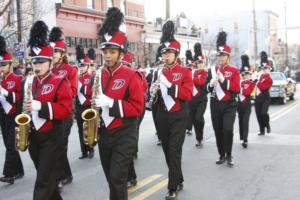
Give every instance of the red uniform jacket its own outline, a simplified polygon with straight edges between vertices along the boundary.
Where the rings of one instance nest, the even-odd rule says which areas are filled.
[[[21,86],[22,76],[14,74],[15,73],[9,73],[9,74],[5,76],[3,81],[2,82],[2,87],[8,91],[8,95],[6,98],[6,99],[12,106],[12,108],[8,114],[11,115],[15,115],[17,111],[17,104],[20,100],[21,90]]]
[[[146,74],[140,71],[136,70],[136,71],[140,76],[142,82],[142,86],[144,93],[145,101],[147,97],[148,83],[145,75]]]
[[[201,93],[202,89],[205,85],[208,73],[207,71],[203,70],[196,70],[194,73],[193,77],[193,81],[194,85],[195,86],[197,90],[197,94],[194,96],[198,97],[202,95]]]
[[[70,116],[72,109],[72,93],[70,89],[70,83],[66,80],[52,74],[49,75],[40,80],[37,76],[33,79],[32,90],[33,99],[40,101],[42,105],[39,113],[39,117],[42,118],[47,119],[46,123],[38,130],[39,134],[49,130],[53,127],[53,123],[57,120],[62,120],[66,119]]]
[[[80,81],[82,85],[79,91],[81,93],[85,96],[86,99],[84,103],[83,102],[83,106],[87,106],[90,105],[90,101],[92,96],[92,92],[93,82],[92,84],[93,75],[90,73],[87,73],[83,74],[83,75],[79,77],[79,81]]]
[[[106,128],[111,129],[117,128],[123,125],[124,121],[123,119],[130,118],[135,118],[139,117],[142,113],[144,109],[144,93],[141,80],[140,75],[138,74],[132,69],[120,64],[119,67],[112,72],[106,67],[102,70],[102,76],[101,81],[104,94],[114,99],[113,107],[109,109],[109,115],[115,118],[111,124]]]
[[[65,78],[70,81],[71,88],[72,92],[72,97],[76,97],[77,96],[78,84],[78,76],[77,69],[71,65],[62,63],[63,64],[59,64],[53,67],[52,71],[53,73],[54,74],[62,78]]]
[[[261,92],[260,93],[256,92],[257,96],[260,96],[258,97],[264,96],[269,93],[269,89],[270,89],[273,83],[272,79],[270,75],[271,74],[262,74],[259,79],[257,83],[257,89],[258,87]]]
[[[253,91],[255,87],[255,83],[253,81],[249,80],[244,80],[246,81],[242,81],[241,85],[241,89],[240,94],[241,94],[246,97],[242,101],[240,98],[240,102],[244,104],[249,103],[251,94]]]
[[[185,101],[189,101],[192,99],[193,83],[192,78],[191,71],[189,68],[183,67],[176,63],[171,69],[165,68],[163,69],[163,73],[164,75],[172,85],[168,90],[168,94],[175,100],[175,104],[170,111],[171,112],[176,112],[182,109],[181,103]]]

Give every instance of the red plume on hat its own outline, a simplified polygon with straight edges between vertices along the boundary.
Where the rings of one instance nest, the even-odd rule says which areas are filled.
[[[173,51],[177,53],[181,52],[180,51],[181,46],[179,42],[174,38],[175,30],[175,24],[171,21],[167,21],[163,26],[162,31],[161,44],[163,45],[162,52],[163,53],[167,51]]]
[[[120,49],[121,51],[126,52],[127,50],[127,39],[124,33],[120,31],[120,27],[124,22],[124,17],[123,13],[118,9],[120,8],[112,7],[111,7],[106,14],[106,16],[103,24],[101,28],[98,33],[101,39],[100,49],[113,48]]]
[[[50,33],[49,38],[50,45],[55,49],[63,51],[65,51],[65,43],[63,38],[63,34],[62,30],[58,27],[53,27]]]
[[[226,44],[227,38],[227,33],[223,31],[221,33],[220,31],[217,37],[217,55],[221,55],[224,54],[230,56],[231,50],[231,48]]]
[[[30,37],[28,42],[28,46],[29,46],[31,50],[30,55],[32,58],[33,59],[46,58],[51,60],[53,56],[53,48],[49,45],[48,40],[48,26],[42,21],[36,21],[32,27],[30,31]]]
[[[8,51],[7,53],[6,46],[6,42],[4,37],[0,36],[0,63],[5,63],[3,62],[11,63],[12,61],[12,56]]]

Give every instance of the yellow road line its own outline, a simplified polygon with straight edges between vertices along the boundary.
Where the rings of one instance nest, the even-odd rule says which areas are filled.
[[[159,190],[166,186],[167,186],[168,182],[168,178],[166,179],[165,179],[152,187],[140,194],[131,200],[143,200],[150,196]]]
[[[146,185],[163,176],[160,174],[156,174],[154,175],[153,175],[142,180],[137,183],[137,186],[133,187],[128,189],[128,194],[131,194],[135,192]]]

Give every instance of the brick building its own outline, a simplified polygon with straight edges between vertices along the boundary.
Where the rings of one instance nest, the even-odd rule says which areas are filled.
[[[125,15],[127,37],[129,42],[129,49],[135,54],[135,62],[144,66],[144,56],[142,36],[145,21],[144,10],[144,0],[63,0],[61,1],[57,1],[56,8],[56,25],[63,29],[67,46],[67,51],[69,54],[71,60],[75,61],[75,49],[77,45],[82,45],[86,51],[91,47],[95,48],[97,56],[97,62],[102,63],[101,53],[98,48],[99,46],[99,39],[97,33],[103,21],[108,8],[114,6],[119,7]]]

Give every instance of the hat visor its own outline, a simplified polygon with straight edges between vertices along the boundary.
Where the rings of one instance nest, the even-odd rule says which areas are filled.
[[[84,67],[89,66],[89,63],[80,63],[78,67]]]
[[[174,53],[178,52],[178,50],[174,48],[163,48],[161,51],[162,54],[167,53]]]
[[[5,66],[12,63],[12,61],[0,61],[0,67]]]
[[[100,48],[101,50],[106,49],[121,49],[119,50],[124,51],[124,49],[119,45],[115,43],[103,42],[105,43],[100,44]]]
[[[229,53],[225,51],[218,51],[217,54],[217,56],[230,56],[230,53]]]
[[[47,57],[32,57],[32,63],[43,63],[49,61],[51,61],[51,58]]]

